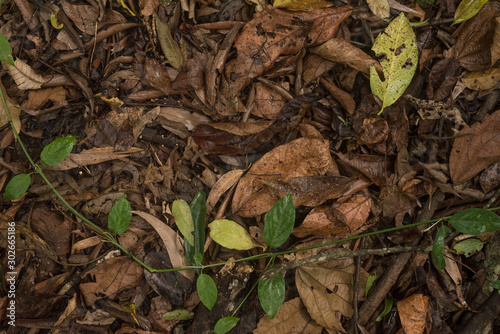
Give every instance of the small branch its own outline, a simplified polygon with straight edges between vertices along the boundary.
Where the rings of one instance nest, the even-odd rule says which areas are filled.
[[[278,273],[299,267],[309,264],[314,264],[334,259],[371,255],[385,255],[395,253],[409,252],[413,251],[424,252],[429,252],[432,250],[432,246],[424,247],[400,246],[377,249],[364,249],[356,251],[346,250],[336,251],[339,249],[335,249],[332,251],[325,251],[313,256],[292,262],[282,264],[264,273],[266,277],[271,277]]]

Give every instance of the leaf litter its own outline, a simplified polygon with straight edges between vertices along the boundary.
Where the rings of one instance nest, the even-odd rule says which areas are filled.
[[[205,244],[204,265],[262,254],[269,209],[281,198],[291,193],[296,211],[295,220],[286,224],[294,236],[273,245],[284,251],[452,214],[470,207],[498,206],[498,117],[499,1],[461,1],[458,8],[446,1],[439,7],[378,2],[336,7],[332,1],[200,1],[142,1],[136,9],[122,4],[19,3],[0,9],[4,24],[0,29],[14,52],[0,52],[2,56],[14,55],[14,66],[3,63],[2,89],[13,121],[36,164],[44,147],[55,139],[74,135],[76,142],[69,156],[51,167],[42,166],[48,178],[63,197],[101,227],[106,227],[112,205],[125,194],[134,214],[124,234],[121,220],[112,228],[125,249],[155,269],[188,265],[183,242],[191,242],[189,218],[175,222],[170,208],[177,199],[189,203],[201,189],[208,193],[205,226],[212,231]],[[274,258],[274,270],[282,271],[287,287],[285,301],[271,320],[259,305],[254,291],[236,314],[232,314],[266,269],[261,260],[206,269],[202,273],[212,278],[220,291],[212,312],[203,307],[194,288],[195,270],[174,273],[151,273],[118,252],[64,208],[39,177],[31,175],[28,192],[17,200],[6,195],[1,205],[0,231],[7,241],[8,221],[16,220],[16,263],[19,313],[17,327],[34,328],[40,320],[62,331],[86,331],[89,324],[103,332],[128,333],[209,332],[221,317],[228,320],[235,333],[349,331],[398,333],[461,332],[472,326],[498,328],[498,319],[463,316],[495,309],[495,294],[481,306],[472,303],[498,279],[498,235],[482,225],[474,246],[463,253],[453,249],[464,236],[442,235],[443,271],[425,249],[433,241],[441,226],[434,226],[422,233],[415,228]],[[0,112],[0,184],[3,191],[14,176],[22,179],[33,171],[14,136],[2,105]],[[413,246],[411,253],[367,255],[371,252]],[[396,302],[380,322],[370,321],[381,314],[385,298]],[[332,261],[329,255],[347,250],[361,256]],[[378,277],[365,298],[365,284],[370,274]],[[52,12],[63,29],[47,24]],[[163,318],[170,311],[187,317],[169,320]],[[457,225],[463,231],[473,224],[468,220]],[[270,299],[265,311],[277,311]],[[68,289],[62,282],[76,282]],[[305,267],[296,261],[312,261]]]

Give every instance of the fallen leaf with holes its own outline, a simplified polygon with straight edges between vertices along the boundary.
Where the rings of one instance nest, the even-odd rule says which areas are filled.
[[[114,299],[121,292],[135,287],[144,283],[144,270],[139,264],[127,256],[112,258],[99,264],[87,273],[95,282],[89,282],[80,284],[80,289],[87,305],[92,306],[96,300],[100,299],[104,296]]]
[[[427,319],[430,310],[429,297],[425,296],[421,294],[414,294],[397,303],[397,307],[402,326],[406,334],[423,334],[427,327],[432,325]]]
[[[481,123],[477,123],[471,126],[465,126],[461,131],[457,133],[451,152],[449,160],[450,174],[454,184],[460,184],[470,179],[494,162],[500,161],[500,109],[485,117]]]
[[[252,166],[245,176],[239,182],[233,197],[232,206],[232,211],[237,214],[246,217],[250,217],[267,212],[279,198],[266,183],[272,180],[279,180],[285,182],[289,181],[292,177],[320,176],[325,174],[330,164],[329,141],[317,139],[300,138],[289,143],[279,146],[266,154]]]
[[[352,317],[353,313],[352,302],[353,298],[352,277],[356,269],[354,264],[342,269],[328,269],[320,267],[301,267],[296,272],[296,283],[299,294],[312,319],[322,326],[328,328],[346,332],[338,318],[339,313],[346,317]],[[360,274],[360,288],[358,298],[362,300],[366,283],[369,276],[367,272],[361,269]]]
[[[297,333],[320,334],[322,331],[322,327],[320,326],[309,317],[300,298],[295,298],[284,303],[279,310],[273,319],[270,319],[266,314],[259,322],[257,328],[253,333],[256,334],[272,334],[293,333]]]

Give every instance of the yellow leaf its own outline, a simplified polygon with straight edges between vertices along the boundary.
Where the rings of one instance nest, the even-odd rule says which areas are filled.
[[[172,205],[172,213],[175,219],[175,223],[179,230],[190,245],[194,247],[194,225],[191,210],[188,203],[184,200],[180,199],[181,200],[175,200]]]
[[[370,67],[370,82],[372,93],[377,96],[382,100],[382,107],[379,115],[384,108],[389,106],[396,102],[410,84],[415,72],[418,61],[418,52],[415,35],[406,17],[401,13],[398,17],[391,22],[384,32],[379,34],[376,39],[372,49],[380,60],[383,70],[385,81],[382,82],[374,66]]]
[[[454,14],[454,20],[453,25],[463,22],[471,18],[476,15],[479,11],[489,0],[462,0]]]
[[[472,90],[487,90],[495,87],[500,81],[500,68],[493,67],[488,70],[484,72],[472,72],[465,75],[461,80],[465,85],[468,88]]]
[[[56,29],[61,29],[65,26],[63,24],[58,22],[58,21],[56,16],[58,11],[57,9],[56,13],[51,13],[50,22],[51,20],[51,25]]]
[[[129,12],[132,16],[136,16],[134,12],[125,4],[123,0],[117,0],[120,5]]]
[[[255,243],[245,228],[233,221],[225,219],[216,220],[209,224],[210,232],[210,237],[216,242],[222,246],[231,249],[244,250],[248,250],[256,247],[260,247],[265,248]]]
[[[289,10],[304,11],[319,9],[328,7],[333,4],[329,2],[324,0],[275,0],[273,6],[275,8],[285,8]]]
[[[386,19],[389,18],[390,14],[390,8],[388,0],[367,0],[368,5],[371,11],[378,17],[382,19]]]

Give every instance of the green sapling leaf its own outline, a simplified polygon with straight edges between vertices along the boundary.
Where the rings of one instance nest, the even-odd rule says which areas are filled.
[[[377,275],[376,272],[375,272],[368,277],[367,282],[365,288],[365,295],[364,293],[365,298],[366,298],[370,289],[373,285],[376,279],[377,279]]]
[[[217,288],[215,283],[211,277],[205,274],[200,274],[197,280],[197,291],[201,301],[209,310],[212,310],[216,302],[217,298]]]
[[[27,190],[30,186],[31,178],[29,174],[18,174],[11,179],[6,186],[4,196],[10,200],[14,200],[22,196]]]
[[[11,55],[12,54],[12,50],[10,45],[6,37],[1,34],[0,35],[0,61],[4,61],[8,64],[14,66],[15,64],[13,59]]]
[[[266,242],[271,248],[277,248],[284,244],[288,239],[293,229],[295,221],[295,209],[292,196],[288,194],[276,202],[266,216],[263,234]]]
[[[214,333],[217,334],[224,334],[228,332],[233,328],[234,328],[239,320],[239,318],[233,317],[226,317],[219,319],[214,328]]]
[[[260,278],[258,282],[258,297],[261,305],[264,310],[271,320],[273,319],[283,303],[285,298],[285,281],[283,276],[280,272],[272,277],[266,280]]]
[[[433,258],[435,262],[436,266],[439,270],[443,270],[446,266],[445,260],[444,257],[444,240],[446,233],[450,233],[452,231],[446,226],[441,226],[437,231],[433,246]]]
[[[389,297],[390,298],[386,298],[385,302],[385,306],[383,312],[377,317],[375,321],[378,322],[382,320],[384,316],[388,314],[391,310],[393,305],[393,299]]]
[[[175,223],[179,230],[186,240],[191,246],[194,246],[194,225],[190,207],[189,206],[186,201],[181,199],[182,200],[175,200],[172,205],[172,213],[175,219]]]
[[[193,199],[190,204],[190,208],[193,220],[194,232],[193,236],[194,244],[192,245],[188,242],[186,240],[184,244],[186,252],[186,255],[191,265],[198,265],[202,264],[203,260],[203,256],[205,239],[205,226],[206,204],[206,195],[203,191],[199,191]],[[201,260],[196,260],[196,255],[201,254]],[[197,270],[200,275],[202,270]]]
[[[64,137],[58,138],[46,146],[42,150],[40,158],[42,163],[47,166],[53,166],[65,159],[69,155],[72,150],[76,140],[76,137],[72,136],[68,136]]]
[[[183,321],[192,319],[194,316],[194,312],[189,310],[183,309],[177,309],[179,310],[174,310],[163,314],[162,319],[165,320],[170,320]]]
[[[131,211],[131,207],[124,193],[121,198],[115,203],[110,212],[108,216],[108,228],[110,231],[119,235],[125,232],[128,228],[132,217],[132,213],[126,211]]]
[[[460,232],[465,234],[476,235],[481,234],[487,232],[491,232],[495,231],[500,230],[500,216],[499,216],[492,212],[484,209],[470,208],[472,209],[466,209],[456,213],[450,218],[450,222],[453,227]]]

